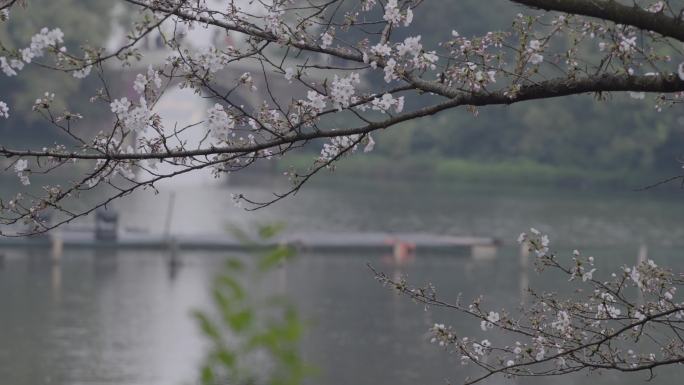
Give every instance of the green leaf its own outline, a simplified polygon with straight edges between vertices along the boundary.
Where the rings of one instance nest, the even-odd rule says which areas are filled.
[[[230,258],[226,260],[226,268],[231,271],[243,271],[245,267],[245,266],[243,262],[236,258]]]
[[[245,298],[245,291],[237,280],[233,279],[229,274],[225,274],[220,276],[216,280],[216,285],[215,290],[221,290],[226,288],[230,290],[233,298],[237,300],[241,300]]]
[[[286,227],[284,223],[280,222],[281,223],[276,223],[268,225],[263,225],[259,227],[259,237],[263,240],[267,240],[277,235]]]
[[[232,330],[234,330],[237,334],[245,330],[249,327],[253,320],[253,313],[248,309],[241,311],[236,313],[229,316],[227,320]]]
[[[235,367],[237,360],[236,354],[232,352],[225,349],[223,349],[218,352],[217,351],[216,357],[218,361],[228,368],[233,369]]]
[[[238,241],[244,245],[253,247],[257,245],[257,244],[245,231],[240,228],[236,226],[228,226],[227,229]]]
[[[259,268],[262,272],[267,271],[291,258],[295,255],[295,251],[292,247],[284,245],[279,245],[271,251],[265,255],[260,258],[259,264]]]
[[[215,382],[215,378],[213,370],[210,366],[206,365],[202,367],[201,374],[201,378],[202,384],[207,385],[213,385]]]
[[[198,321],[202,332],[213,341],[216,343],[220,342],[221,338],[221,335],[219,330],[209,318],[207,315],[199,311],[195,311],[193,314]]]

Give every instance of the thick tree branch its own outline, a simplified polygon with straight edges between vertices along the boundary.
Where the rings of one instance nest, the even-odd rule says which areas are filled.
[[[633,26],[640,29],[653,31],[665,36],[684,42],[684,25],[681,18],[674,18],[662,12],[654,13],[648,11],[637,6],[627,6],[613,0],[510,0],[516,3],[549,11],[555,11],[598,18],[611,21],[615,23]]]

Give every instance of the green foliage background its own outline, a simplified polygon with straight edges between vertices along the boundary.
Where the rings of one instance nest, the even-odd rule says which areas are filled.
[[[66,108],[74,112],[80,112],[89,117],[89,130],[96,131],[104,127],[91,126],[107,110],[88,101],[95,94],[95,90],[101,86],[96,77],[92,75],[84,80],[75,79],[70,75],[40,68],[34,65],[28,65],[16,76],[10,78],[0,73],[0,100],[6,101],[11,107],[11,119],[0,121],[0,139],[4,145],[26,146],[49,145],[57,141],[61,143],[69,143],[69,139],[47,123],[36,113],[31,111],[32,103],[47,91],[55,92],[58,110]],[[9,22],[0,23],[0,41],[8,51],[29,46],[31,37],[42,28],[61,28],[65,35],[65,44],[72,54],[83,55],[79,48],[84,45],[103,46],[110,35],[112,23],[111,13],[113,5],[118,2],[102,0],[32,0],[26,2],[26,7],[16,6],[12,8]],[[7,56],[8,52],[0,52],[0,56]],[[41,58],[48,63],[53,59]]]

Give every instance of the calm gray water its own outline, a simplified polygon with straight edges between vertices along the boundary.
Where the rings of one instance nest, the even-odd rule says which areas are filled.
[[[459,383],[468,373],[457,360],[426,341],[426,331],[434,322],[448,323],[478,335],[478,324],[455,315],[423,308],[377,284],[365,264],[369,262],[393,276],[406,275],[413,283],[434,282],[444,297],[454,297],[461,291],[467,299],[483,293],[492,308],[518,304],[525,281],[542,288],[554,283],[521,270],[514,238],[531,225],[550,233],[559,251],[580,248],[601,258],[600,268],[635,262],[639,246],[647,244],[650,258],[683,271],[684,226],[680,223],[684,205],[680,195],[662,195],[655,192],[602,194],[567,191],[504,190],[500,186],[474,187],[344,180],[339,178],[311,185],[294,198],[255,213],[247,213],[232,206],[230,192],[267,194],[274,186],[224,188],[217,185],[174,187],[176,203],[171,220],[171,234],[219,233],[231,226],[246,228],[258,223],[286,221],[289,231],[367,231],[430,232],[440,234],[495,236],[507,242],[493,261],[419,255],[412,263],[402,266],[388,265],[382,255],[302,255],[278,272],[274,288],[286,294],[296,304],[308,327],[301,347],[307,361],[320,371],[311,384],[432,384]],[[5,258],[0,267],[0,385],[84,384],[178,385],[195,383],[205,342],[188,312],[210,307],[208,286],[228,253],[180,252],[184,264],[177,270],[170,269],[165,252],[129,251],[102,253],[67,250],[59,265],[52,265],[45,253],[0,249]],[[141,194],[118,204],[124,225],[161,233],[170,197],[169,188],[157,195]],[[626,376],[608,375],[549,379],[533,383],[573,384],[636,384],[645,382],[646,375]],[[654,383],[673,383],[674,369],[659,372]],[[531,383],[497,378],[488,383]]]

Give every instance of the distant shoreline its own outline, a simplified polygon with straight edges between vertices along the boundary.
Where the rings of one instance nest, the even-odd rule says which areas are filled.
[[[457,181],[463,183],[504,183],[508,185],[551,187],[582,189],[606,189],[633,190],[645,187],[675,175],[666,173],[656,174],[650,171],[583,169],[573,167],[563,167],[542,164],[528,160],[492,162],[479,162],[470,160],[420,155],[395,159],[375,155],[357,154],[337,161],[334,173],[345,177],[354,176],[386,179],[409,178],[416,180],[435,181]],[[292,167],[301,172],[306,170],[311,166],[316,155],[312,153],[292,154],[276,163],[276,167],[260,167],[261,172],[269,170],[284,173]],[[662,190],[680,190],[681,181],[658,187]],[[320,173],[329,173],[322,169]]]

